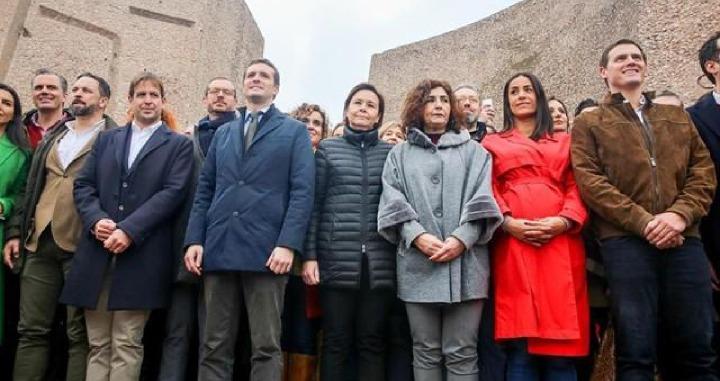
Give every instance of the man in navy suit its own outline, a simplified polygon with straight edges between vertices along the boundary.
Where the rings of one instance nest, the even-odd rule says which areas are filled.
[[[314,161],[311,143],[305,125],[287,116],[274,107],[273,101],[279,90],[279,71],[268,59],[252,60],[244,75],[243,90],[246,107],[240,110],[242,117],[221,127],[214,136],[199,178],[185,241],[186,249],[185,264],[189,271],[203,276],[206,311],[206,321],[200,365],[199,380],[231,380],[232,374],[239,308],[247,309],[252,347],[251,381],[275,381],[281,379],[283,365],[280,343],[282,307],[287,276],[295,255],[301,251],[313,206],[314,190]]]
[[[84,308],[89,346],[87,380],[139,380],[143,354],[142,338],[150,310],[167,307],[173,278],[173,219],[189,188],[193,164],[193,143],[186,137],[170,130],[161,119],[165,100],[163,84],[157,76],[146,72],[135,78],[129,86],[129,99],[134,115],[133,121],[124,127],[101,133],[74,184],[74,201],[83,224],[81,237],[60,299],[61,303]]]
[[[699,51],[699,61],[705,77],[713,84],[713,90],[704,95],[692,106],[687,109],[701,137],[708,149],[715,165],[716,175],[720,176],[720,31],[706,40]],[[708,215],[703,219],[700,227],[705,249],[712,263],[714,288],[718,288],[718,282],[716,274],[720,271],[720,240],[717,233],[720,229],[720,192],[716,192]]]

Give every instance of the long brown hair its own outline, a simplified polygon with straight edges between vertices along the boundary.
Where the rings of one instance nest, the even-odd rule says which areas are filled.
[[[423,114],[425,105],[432,89],[440,87],[446,92],[450,100],[451,110],[447,126],[447,130],[451,130],[457,133],[461,130],[458,121],[462,120],[462,115],[459,109],[453,92],[451,87],[447,81],[427,79],[419,83],[407,94],[401,115],[401,125],[404,126],[406,132],[412,128],[425,129]]]

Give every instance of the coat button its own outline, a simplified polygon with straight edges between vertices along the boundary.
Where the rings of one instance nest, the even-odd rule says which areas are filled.
[[[238,180],[238,185],[242,186],[245,185],[245,182],[241,180],[239,182]]]
[[[236,211],[235,211],[231,214],[235,217],[236,217],[240,214]]]
[[[127,188],[128,187],[128,183],[127,182],[123,182],[122,185],[123,188]]]
[[[432,176],[431,181],[434,184],[439,184],[440,182],[440,178],[437,176]]]
[[[124,207],[122,204],[118,206],[118,210],[120,211],[124,211]]]
[[[440,218],[444,215],[443,214],[442,210],[438,209],[434,211],[434,213],[435,217]]]

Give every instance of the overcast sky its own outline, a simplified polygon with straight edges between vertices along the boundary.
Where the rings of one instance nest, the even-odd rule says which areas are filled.
[[[446,2],[426,0],[375,0],[353,1],[321,0],[245,0],[255,18],[265,40],[264,55],[276,64],[281,74],[281,88],[275,105],[287,113],[302,102],[317,103],[329,113],[332,123],[341,120],[343,101],[350,89],[359,82],[367,81],[372,54],[438,35],[477,21],[518,2],[517,0],[455,0]]]

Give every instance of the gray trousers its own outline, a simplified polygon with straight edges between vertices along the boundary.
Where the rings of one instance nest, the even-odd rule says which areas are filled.
[[[405,303],[413,342],[413,370],[415,381],[431,381],[442,380],[444,371],[443,362],[446,369],[446,381],[464,381],[477,380],[479,372],[478,363],[477,345],[479,328],[482,313],[483,301],[478,300],[448,304],[422,303]]]
[[[252,348],[250,381],[280,381],[282,376],[283,360],[280,342],[281,336],[281,319],[285,289],[288,279],[287,275],[280,276],[269,273],[239,272],[225,272],[221,273],[206,273],[203,278],[206,313],[206,322],[202,341],[199,381],[231,380],[233,375],[234,351],[237,337],[240,308],[245,308],[247,312]]]

